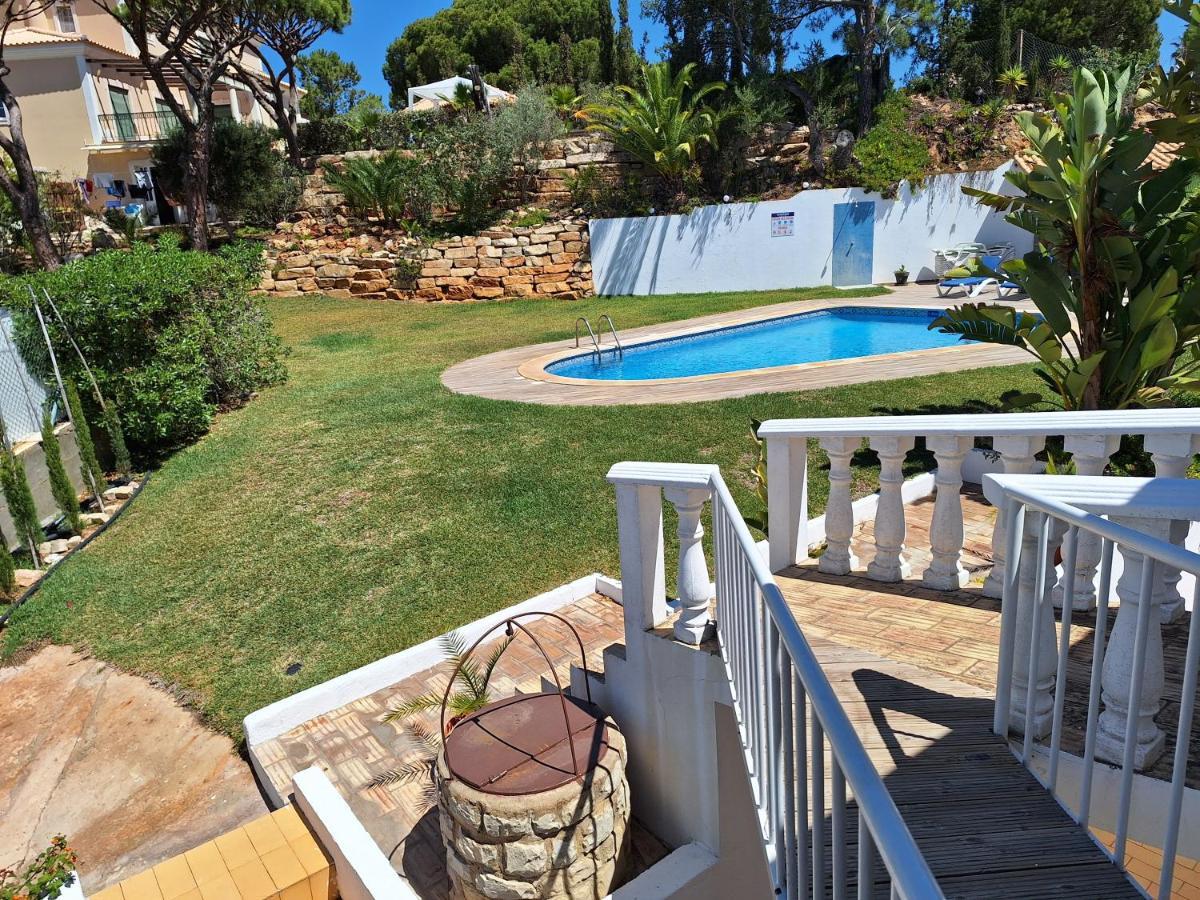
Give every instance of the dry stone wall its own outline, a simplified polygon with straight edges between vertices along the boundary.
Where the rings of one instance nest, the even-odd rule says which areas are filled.
[[[593,293],[586,221],[573,217],[534,227],[497,226],[472,236],[450,237],[425,246],[410,237],[394,235],[374,226],[365,233],[346,235],[348,224],[323,224],[311,217],[294,223],[283,223],[267,247],[268,266],[261,287],[265,292],[280,294],[319,292],[333,297],[375,299],[437,301],[487,300],[508,297],[541,297],[576,298]]]

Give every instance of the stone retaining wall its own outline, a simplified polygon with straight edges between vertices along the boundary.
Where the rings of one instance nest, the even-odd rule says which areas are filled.
[[[268,267],[260,288],[268,293],[287,294],[319,292],[335,297],[404,300],[481,300],[508,297],[545,297],[576,298],[593,293],[586,219],[569,218],[534,227],[497,226],[472,236],[446,238],[426,247],[411,237],[393,235],[375,226],[366,233],[345,238],[342,225],[325,225],[314,219],[281,224],[280,232],[267,242]]]

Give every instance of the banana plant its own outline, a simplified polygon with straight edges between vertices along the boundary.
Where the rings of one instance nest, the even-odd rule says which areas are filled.
[[[1200,160],[1182,157],[1160,172],[1147,162],[1155,137],[1135,125],[1125,102],[1129,71],[1113,76],[1079,68],[1074,75],[1072,92],[1055,97],[1052,115],[1023,112],[1017,118],[1035,156],[1030,172],[1015,168],[1005,177],[1020,192],[1012,196],[963,187],[982,204],[1006,213],[1007,221],[1033,234],[1039,249],[1002,265],[1004,277],[1025,289],[1039,314],[1022,314],[1005,305],[966,303],[948,310],[929,327],[983,342],[1019,346],[1039,360],[1038,372],[1064,409],[1111,409],[1164,404],[1168,389],[1200,390],[1200,280],[1195,277],[1200,267]]]

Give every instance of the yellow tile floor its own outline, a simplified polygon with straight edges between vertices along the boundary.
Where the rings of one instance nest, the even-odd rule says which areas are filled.
[[[332,864],[294,807],[288,806],[135,875],[92,896],[90,900],[333,900],[337,896]]]

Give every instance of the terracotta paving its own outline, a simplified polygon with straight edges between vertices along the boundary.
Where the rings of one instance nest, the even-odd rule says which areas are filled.
[[[498,399],[555,405],[612,405],[690,402],[773,392],[806,390],[839,385],[879,381],[1027,361],[1028,355],[1018,348],[972,344],[862,358],[838,360],[760,370],[655,382],[598,381],[574,383],[540,380],[517,371],[524,365],[528,373],[542,366],[530,367],[531,360],[574,349],[574,328],[564,318],[562,340],[505,350],[458,363],[443,372],[442,381],[453,392]],[[794,301],[620,331],[623,344],[677,334],[692,329],[720,327],[797,313],[846,306],[943,308],[964,298],[938,299],[933,285],[911,285],[877,297]],[[613,312],[620,328],[620,299],[613,299]],[[1016,302],[1015,307],[1033,309],[1032,305]]]
[[[420,784],[370,788],[372,777],[421,757],[411,741],[394,725],[381,722],[386,711],[399,702],[434,691],[441,695],[451,671],[440,664],[313,720],[273,740],[255,746],[251,752],[261,761],[271,781],[283,796],[289,796],[292,776],[299,770],[320,765],[345,798],[374,839],[423,898],[443,898],[448,894],[443,850],[436,813],[424,803]],[[603,649],[624,639],[621,605],[600,595],[592,595],[556,611],[577,628],[584,642],[589,668],[601,670]],[[527,638],[514,641],[493,673],[491,684],[494,697],[541,690],[550,674],[542,657]],[[528,625],[547,651],[561,680],[568,684],[570,666],[580,664],[578,647],[560,626],[545,618]],[[634,828],[635,870],[640,856],[644,864],[664,854],[666,850],[644,831]],[[436,710],[418,719],[436,735],[438,715]],[[502,638],[483,644],[478,652],[482,660]]]

